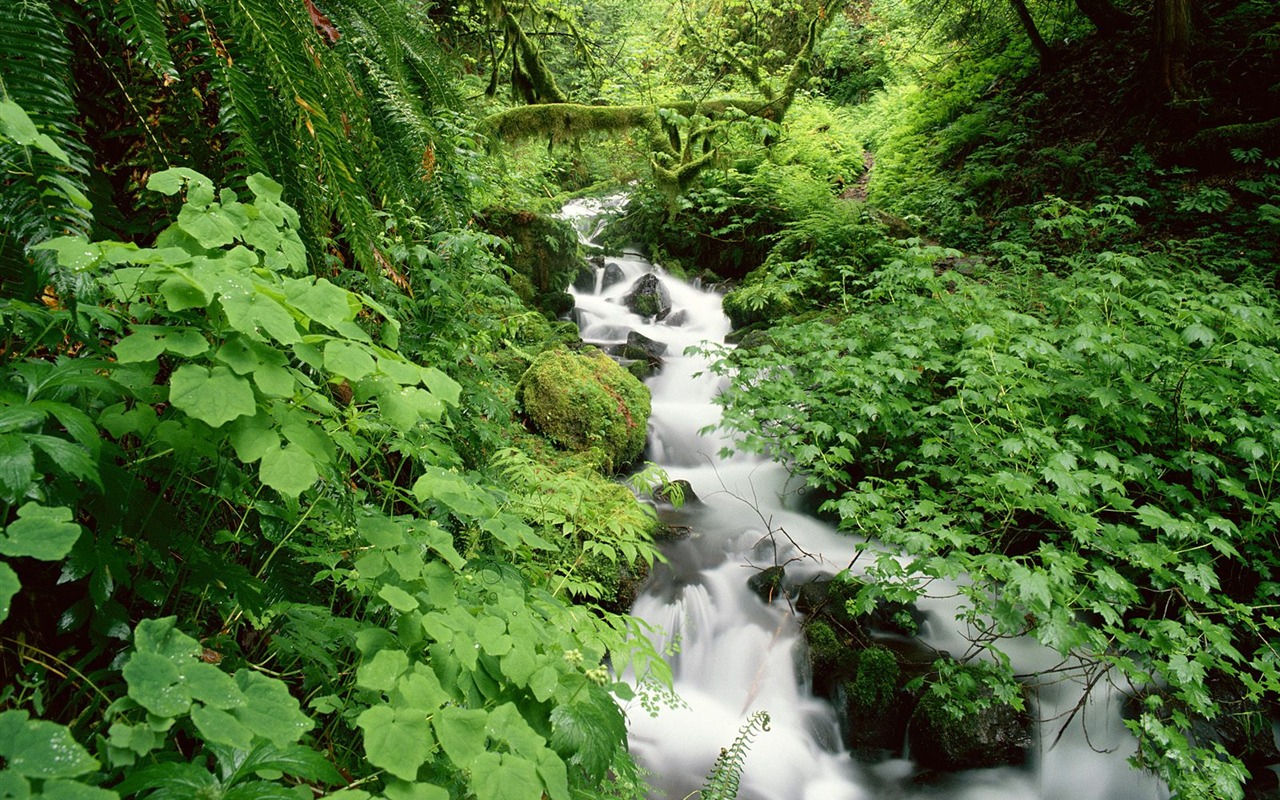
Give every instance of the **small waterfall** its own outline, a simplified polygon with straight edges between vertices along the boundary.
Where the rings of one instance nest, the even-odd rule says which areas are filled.
[[[749,455],[719,458],[727,440],[721,432],[700,433],[720,420],[714,398],[723,386],[702,357],[685,351],[706,342],[722,342],[730,327],[716,292],[686,284],[635,254],[605,258],[606,268],[619,280],[606,287],[599,268],[593,292],[574,291],[583,340],[603,346],[624,343],[632,330],[667,346],[661,371],[648,381],[654,403],[645,458],[690,483],[699,501],[665,515],[669,523],[688,527],[693,534],[667,548],[669,563],[658,568],[632,612],[660,630],[678,651],[672,660],[675,688],[685,705],[651,716],[638,705],[628,709],[631,747],[661,798],[681,800],[700,787],[721,749],[730,746],[753,711],[764,710],[771,716],[770,729],[758,736],[747,758],[738,798],[756,800],[1161,800],[1169,794],[1159,782],[1131,770],[1123,759],[1134,744],[1119,722],[1118,701],[1098,689],[1057,745],[1036,755],[1028,767],[972,770],[917,785],[912,762],[901,758],[872,765],[859,764],[845,749],[832,706],[812,696],[798,620],[783,599],[766,605],[746,585],[754,572],[784,561],[792,578],[836,572],[852,564],[856,541],[795,508],[804,487],[780,465]],[[638,277],[656,273],[671,295],[672,313],[661,321],[630,313],[622,299]],[[923,635],[931,646],[961,654],[968,647],[948,600],[922,603],[927,619]],[[588,244],[600,232],[603,216],[625,205],[624,196],[570,202],[562,212]],[[1038,687],[1039,715],[1047,720],[1069,712],[1081,697],[1078,682],[1060,682]],[[1007,648],[1021,673],[1053,666],[1055,655],[1029,640]]]

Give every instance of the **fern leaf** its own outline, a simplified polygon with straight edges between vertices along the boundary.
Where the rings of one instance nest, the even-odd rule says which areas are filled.
[[[750,716],[747,722],[740,728],[738,736],[729,748],[722,749],[706,779],[700,793],[701,800],[734,800],[737,796],[739,784],[747,753],[754,739],[759,732],[769,730],[770,719],[766,711],[757,711]]]
[[[169,50],[169,37],[155,0],[118,0],[114,5],[114,18],[124,35],[126,40],[134,49],[140,60],[161,79],[177,80],[179,76]]]
[[[71,48],[60,23],[45,0],[29,0],[0,15],[0,98],[20,105],[44,140],[68,157],[65,162],[46,147],[28,147],[11,140],[0,144],[0,294],[32,296],[39,287],[56,278],[63,289],[71,288],[71,277],[57,275],[56,260],[50,252],[30,251],[33,246],[55,236],[88,233],[92,223],[85,183],[88,167],[80,130],[74,121],[77,109],[69,87]]]

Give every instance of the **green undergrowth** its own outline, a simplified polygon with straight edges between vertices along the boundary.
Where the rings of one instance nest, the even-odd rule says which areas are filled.
[[[575,465],[521,428],[513,413],[514,373],[556,338],[553,325],[521,304],[505,284],[496,239],[470,230],[385,240],[379,245],[395,262],[382,273],[316,277],[279,183],[255,174],[243,190],[218,189],[199,173],[176,168],[152,175],[147,186],[173,202],[174,220],[149,247],[64,236],[44,245],[86,292],[37,306],[10,299],[0,304],[0,522],[0,663],[11,679],[0,692],[0,791],[9,797],[158,798],[554,798],[636,796],[642,785],[626,748],[621,702],[639,695],[650,708],[670,688],[667,668],[633,619],[606,610],[624,574],[642,573],[653,560],[653,519],[630,494],[584,463]]]
[[[1049,253],[997,242],[998,263],[956,270],[958,252],[919,246],[906,248],[817,319],[776,323],[763,345],[718,352],[716,371],[734,379],[722,397],[725,425],[737,433],[741,448],[781,454],[814,485],[834,495],[826,506],[847,530],[878,544],[857,607],[867,611],[883,600],[909,601],[958,581],[963,619],[981,634],[974,650],[999,654],[1003,638],[1029,634],[1111,682],[1148,688],[1136,716],[1126,722],[1139,741],[1132,762],[1155,772],[1182,796],[1239,797],[1247,770],[1209,731],[1225,711],[1205,687],[1211,675],[1241,680],[1249,713],[1262,720],[1280,692],[1274,641],[1280,625],[1272,600],[1280,584],[1280,563],[1273,540],[1279,506],[1280,418],[1279,306],[1269,287],[1244,277],[1230,284],[1174,250],[1127,253],[1092,246],[1100,232],[1122,240],[1132,221],[1118,202],[1098,212],[1045,207],[1039,234],[1056,236],[1060,249]],[[1008,661],[1000,657],[1007,694],[1014,691]]]

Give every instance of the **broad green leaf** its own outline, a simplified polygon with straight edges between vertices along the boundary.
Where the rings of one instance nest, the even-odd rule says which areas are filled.
[[[280,746],[292,744],[313,727],[313,723],[301,711],[297,700],[291,696],[286,685],[281,681],[243,668],[235,674],[234,680],[246,698],[246,706],[234,709],[233,714],[258,735]]]
[[[625,721],[617,707],[607,696],[602,700],[593,695],[589,698],[595,702],[560,705],[553,709],[550,716],[552,728],[550,746],[570,763],[584,770],[590,781],[603,779],[612,764],[617,749],[625,744],[626,728]]]
[[[429,714],[449,702],[451,698],[444,690],[437,675],[427,665],[417,664],[411,673],[400,679],[395,688],[392,699],[399,706],[416,709]]]
[[[450,406],[458,406],[462,387],[457,381],[435,367],[422,367],[422,382],[440,400]]]
[[[377,595],[398,611],[405,612],[416,610],[419,606],[419,601],[411,594],[393,585],[385,585],[379,591]]]
[[[288,302],[312,320],[328,327],[333,328],[342,322],[353,320],[359,311],[360,303],[352,293],[335,285],[323,278],[319,278],[313,284],[303,278],[285,281],[285,289]]]
[[[269,742],[259,741],[240,765],[241,772],[254,772],[261,775],[264,771],[273,771],[299,778],[307,781],[337,784],[345,782],[342,776],[325,755],[301,744],[279,746]]]
[[[445,707],[435,716],[434,721],[436,736],[448,757],[460,768],[471,770],[478,757],[485,753],[487,740],[486,728],[489,716],[483,709],[466,709],[455,707]]]
[[[210,370],[194,364],[180,366],[170,378],[170,402],[177,408],[215,428],[242,416],[254,414],[257,409],[255,397],[250,383],[226,367],[216,366]]]
[[[74,778],[97,769],[100,764],[74,738],[65,726],[41,720],[30,720],[26,711],[0,711],[0,758],[4,759],[8,770],[24,777],[40,779]]]
[[[175,312],[193,308],[205,308],[213,301],[212,291],[194,278],[189,271],[170,267],[171,275],[160,285],[159,292],[164,297],[167,308],[171,311]]]
[[[191,718],[205,739],[211,743],[226,745],[241,750],[248,750],[252,743],[253,731],[240,722],[234,715],[224,710],[197,705],[191,710]]]
[[[114,722],[109,731],[109,742],[111,746],[130,751],[137,755],[145,755],[149,753],[161,744],[161,737],[147,724],[132,725],[122,722]]]
[[[189,203],[182,207],[177,218],[177,226],[196,240],[202,248],[210,249],[219,248],[230,244],[234,241],[238,228],[218,204],[213,204],[206,208],[198,208]]]
[[[473,765],[473,784],[477,800],[539,800],[543,795],[543,785],[538,776],[534,763],[527,759],[508,754],[483,753]]]
[[[146,186],[148,190],[171,196],[178,193],[185,187],[189,187],[189,201],[207,203],[213,199],[212,183],[209,179],[194,170],[187,168],[179,167],[168,169],[153,173],[148,179]],[[193,192],[197,197],[190,197]]]
[[[254,416],[244,416],[237,419],[232,423],[229,438],[239,460],[247,464],[259,460],[267,453],[280,449],[281,444],[279,435],[274,428],[272,419],[266,413],[260,413]]]
[[[402,525],[387,517],[378,515],[362,517],[357,524],[357,528],[360,534],[368,542],[376,547],[389,548],[401,545],[407,542],[405,529]]]
[[[157,326],[134,326],[134,332],[117,343],[113,349],[119,363],[133,363],[154,361],[162,352],[171,352],[188,357],[200,355],[209,349],[208,342],[200,331],[194,329]]]
[[[283,192],[283,186],[271,178],[261,173],[254,173],[246,178],[246,185],[254,194],[260,205],[280,204]]]
[[[51,780],[45,782],[40,796],[45,800],[119,800],[119,795],[114,791],[87,785],[78,781],[62,780]]]
[[[423,419],[437,423],[444,414],[444,407],[438,398],[423,389],[415,387],[403,387],[393,390],[380,393],[378,397],[379,410],[393,428],[400,431],[407,431],[413,428]]]
[[[5,537],[0,539],[0,553],[12,557],[30,557],[46,561],[55,561],[64,558],[71,550],[81,533],[81,527],[72,521],[72,511],[64,507],[46,507],[33,502],[24,505],[17,511],[18,519],[9,525],[5,532]]]
[[[355,381],[373,373],[376,368],[376,364],[367,347],[339,340],[330,340],[324,348],[324,364],[326,369],[339,376]]]
[[[245,699],[232,677],[216,666],[194,659],[182,667],[182,676],[189,692],[194,699],[214,708],[221,709],[230,709],[244,705]]]
[[[63,236],[53,238],[35,245],[30,249],[55,252],[60,265],[76,272],[80,272],[94,268],[100,263],[103,252],[102,244],[92,243],[80,236]]]
[[[434,745],[431,728],[424,714],[407,709],[403,713],[384,705],[370,707],[357,718],[357,724],[364,732],[365,753],[370,763],[386,770],[397,777],[407,781],[415,780],[419,769],[430,758]]]
[[[164,656],[147,652],[135,652],[123,669],[122,673],[128,685],[128,695],[151,713],[159,717],[176,717],[187,712],[191,705],[191,694],[183,682],[178,665]]]
[[[69,156],[52,138],[45,134],[40,133],[33,121],[21,106],[9,99],[2,99],[0,103],[0,134],[22,146],[35,147],[52,156],[64,164],[70,164]]]
[[[202,650],[197,640],[177,628],[176,617],[171,616],[165,618],[140,621],[134,630],[134,643],[137,651],[161,655],[180,665],[196,657]]]
[[[260,473],[260,477],[263,483],[287,496],[295,497],[312,486],[319,477],[315,458],[293,443],[281,448],[268,450],[262,455]]]
[[[21,588],[20,580],[12,568],[4,562],[0,562],[0,623],[3,623],[10,613],[12,599]]]
[[[450,796],[449,792],[441,787],[425,783],[400,781],[394,779],[387,782],[383,792],[387,800],[449,800]]]
[[[358,686],[377,691],[390,691],[409,666],[409,658],[403,650],[381,650],[357,669],[356,682]]]
[[[246,293],[221,293],[219,300],[228,321],[234,329],[254,339],[262,340],[264,332],[282,344],[291,345],[302,341],[296,321],[280,303],[264,294],[255,287]]]

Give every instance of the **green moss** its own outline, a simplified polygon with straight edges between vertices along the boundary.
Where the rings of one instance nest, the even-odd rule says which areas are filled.
[[[854,680],[845,685],[851,708],[860,715],[878,719],[888,710],[893,701],[896,692],[900,671],[896,656],[887,648],[876,646],[862,651],[859,655],[857,669]]]
[[[543,434],[566,449],[581,450],[597,447],[604,452],[608,468],[617,469],[634,460],[641,452],[645,439],[650,408],[649,390],[609,357],[596,350],[575,354],[562,347],[541,353],[521,378],[517,392],[525,412]]]
[[[804,626],[804,634],[809,647],[811,664],[815,677],[831,672],[845,669],[852,660],[852,652],[840,639],[831,625],[821,619],[811,619]]]

